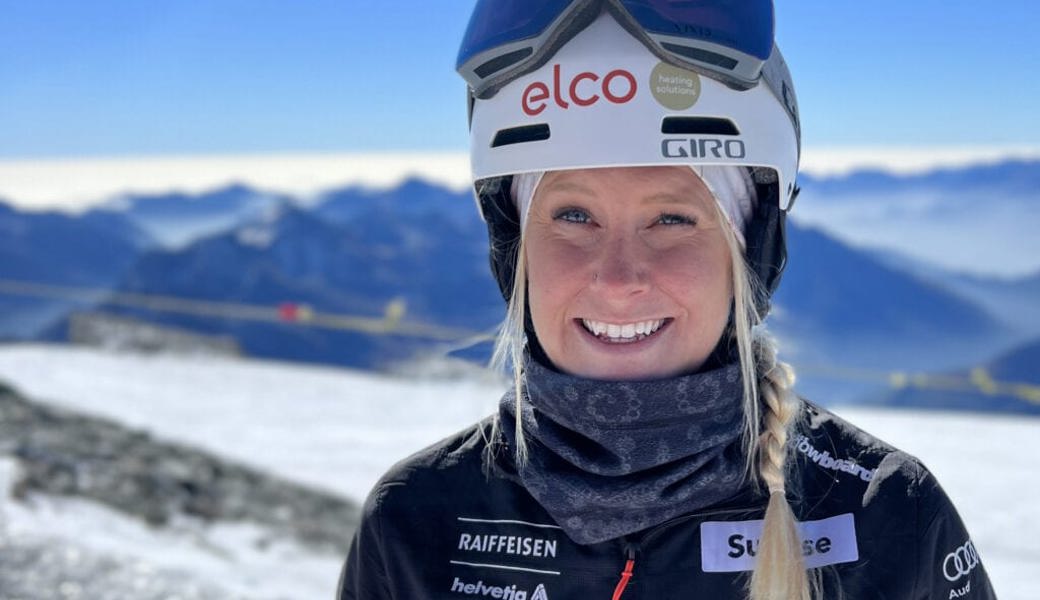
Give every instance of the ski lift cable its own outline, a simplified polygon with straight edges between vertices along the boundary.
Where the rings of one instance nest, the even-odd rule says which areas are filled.
[[[259,305],[233,302],[191,299],[173,296],[113,291],[101,288],[78,287],[12,280],[0,278],[0,293],[11,295],[56,298],[79,302],[120,306],[196,316],[244,320],[378,334],[411,336],[453,342],[464,340],[484,341],[493,337],[489,333],[454,327],[404,320],[403,302],[395,299],[388,303],[384,316],[380,317],[349,315],[314,311],[309,305],[286,301],[276,306]]]

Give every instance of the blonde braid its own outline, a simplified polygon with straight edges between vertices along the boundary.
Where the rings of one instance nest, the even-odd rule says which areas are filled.
[[[794,381],[794,374],[789,365],[776,359],[775,344],[760,330],[756,334],[755,349],[757,369],[759,373],[758,386],[762,412],[762,430],[759,436],[759,475],[771,493],[785,491],[785,472],[788,432],[799,412],[800,402],[791,391]]]
[[[759,330],[754,346],[759,374],[758,386],[760,395],[762,416],[762,429],[758,439],[759,476],[768,488],[769,498],[763,524],[756,565],[751,577],[749,595],[752,600],[812,600],[817,585],[804,566],[800,536],[793,511],[786,498],[787,445],[788,433],[794,424],[799,413],[801,402],[792,392],[794,377],[792,369],[786,364],[777,360],[774,342]]]
[[[734,317],[732,335],[737,344],[744,381],[745,432],[744,439],[747,475],[753,481],[765,484],[769,494],[755,567],[749,582],[748,596],[750,600],[809,600],[820,595],[816,575],[806,572],[802,555],[801,541],[793,511],[786,500],[787,448],[788,433],[793,427],[802,403],[793,393],[794,373],[788,365],[777,360],[775,344],[762,325],[754,300],[760,283],[746,264],[743,249],[728,227],[722,230],[730,251],[733,270]],[[720,216],[722,209],[715,207]]]

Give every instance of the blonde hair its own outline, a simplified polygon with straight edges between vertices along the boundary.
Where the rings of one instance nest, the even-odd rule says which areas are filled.
[[[802,546],[794,513],[786,497],[788,476],[788,436],[801,413],[801,400],[793,393],[794,373],[790,366],[777,359],[775,343],[762,324],[754,300],[760,283],[746,264],[743,250],[731,228],[722,227],[731,258],[734,302],[733,325],[728,335],[737,343],[743,379],[745,477],[760,490],[763,483],[769,494],[755,567],[750,578],[747,591],[749,600],[811,600],[820,595],[820,583],[817,571],[806,571],[802,555]],[[499,331],[491,361],[492,367],[504,372],[511,370],[516,406],[514,459],[521,468],[527,461],[527,447],[523,433],[522,418],[526,334],[524,329],[527,291],[525,237],[522,231],[519,239],[500,242],[516,248],[516,262],[512,292],[505,319]],[[721,208],[713,202],[720,222],[726,222]],[[498,440],[497,419],[490,440]]]

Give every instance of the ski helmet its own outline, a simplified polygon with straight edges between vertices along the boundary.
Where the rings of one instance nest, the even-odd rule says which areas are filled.
[[[755,302],[764,317],[785,265],[784,219],[797,193],[795,181],[800,151],[800,127],[794,90],[786,64],[773,41],[773,0],[706,1],[685,9],[665,0],[478,0],[458,56],[457,69],[468,82],[471,167],[479,208],[489,230],[491,267],[504,297],[510,299],[516,263],[521,224],[510,191],[513,176],[521,173],[599,167],[680,165],[705,166],[719,165],[747,167],[759,198],[744,231],[747,262],[762,284]]]

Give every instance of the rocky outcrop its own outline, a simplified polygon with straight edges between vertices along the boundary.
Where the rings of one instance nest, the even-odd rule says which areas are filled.
[[[0,454],[15,457],[22,473],[10,492],[17,498],[36,493],[87,498],[160,527],[178,514],[213,522],[219,521],[252,522],[265,526],[273,535],[286,535],[310,547],[345,555],[358,518],[358,508],[353,502],[321,491],[301,486],[188,446],[155,439],[149,432],[130,429],[115,422],[35,402],[0,383]]]

